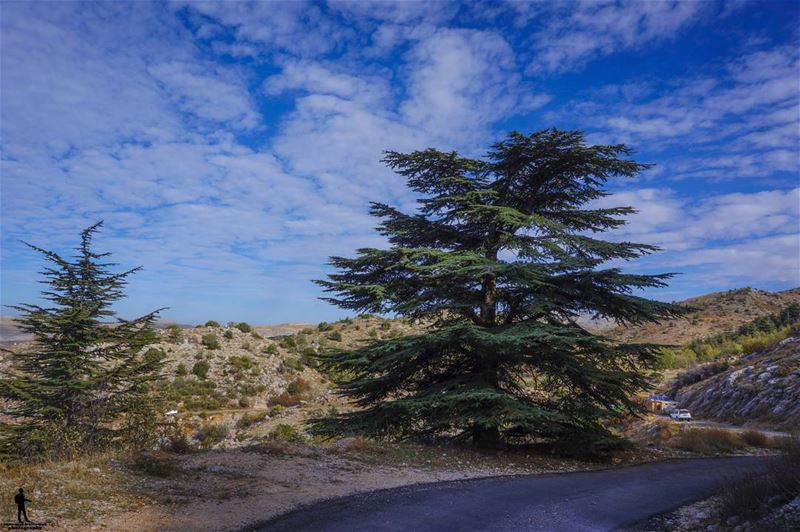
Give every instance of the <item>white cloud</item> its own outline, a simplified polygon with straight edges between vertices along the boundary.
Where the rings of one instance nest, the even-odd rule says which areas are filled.
[[[159,80],[171,99],[180,109],[201,119],[224,123],[230,127],[247,129],[257,127],[261,118],[253,103],[246,86],[246,81],[232,71],[212,66],[207,66],[193,62],[184,62],[172,61],[154,65],[148,68],[148,72]]]
[[[591,59],[621,50],[644,45],[655,41],[675,38],[679,30],[695,21],[699,13],[704,7],[703,2],[675,1],[663,1],[643,2],[634,0],[621,2],[592,0],[577,2],[559,2],[554,4],[552,12],[544,14],[549,17],[549,23],[533,35],[533,57],[528,70],[532,72],[560,72],[578,69]]]
[[[466,30],[440,30],[414,45],[408,56],[408,97],[401,106],[402,116],[412,125],[422,128],[438,137],[474,141],[487,125],[514,112],[522,114],[546,103],[548,98],[543,94],[529,95],[516,72],[515,54],[507,42],[497,33]]]

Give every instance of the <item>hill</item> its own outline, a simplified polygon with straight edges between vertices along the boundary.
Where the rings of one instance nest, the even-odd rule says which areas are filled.
[[[737,424],[764,425],[781,429],[796,430],[800,427],[800,331],[765,349],[750,354],[732,362],[715,363],[700,367],[681,375],[675,385],[674,395],[681,407],[690,409],[696,416]]]
[[[683,345],[692,341],[731,331],[760,317],[778,312],[783,308],[792,303],[800,302],[800,288],[777,292],[770,292],[747,287],[739,289],[713,293],[681,301],[680,304],[693,308],[691,312],[684,316],[659,323],[650,323],[637,326],[609,328],[603,332],[616,341],[651,343],[666,345]]]

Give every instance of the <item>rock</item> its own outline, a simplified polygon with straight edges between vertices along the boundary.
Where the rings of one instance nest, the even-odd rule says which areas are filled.
[[[799,496],[794,499],[785,505],[788,508],[792,510],[800,510],[800,496]]]
[[[704,510],[700,510],[695,514],[695,518],[698,520],[703,520],[708,519],[709,515],[709,512]]]
[[[740,523],[740,518],[737,516],[730,516],[726,521],[726,525],[729,526],[735,526]]]
[[[705,532],[716,532],[719,530],[719,526],[715,524],[711,524],[711,525],[706,526],[705,530],[707,531]]]

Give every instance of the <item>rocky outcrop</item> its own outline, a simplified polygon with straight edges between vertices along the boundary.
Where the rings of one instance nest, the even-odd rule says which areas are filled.
[[[681,407],[690,409],[695,416],[746,425],[768,425],[779,429],[794,430],[800,428],[800,334],[797,333],[764,350],[750,354],[732,363],[726,370],[709,376],[698,382],[677,389],[675,397]]]

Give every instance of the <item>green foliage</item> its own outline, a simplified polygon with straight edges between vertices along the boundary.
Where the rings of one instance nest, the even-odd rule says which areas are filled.
[[[605,428],[605,422],[622,412],[639,409],[630,397],[650,384],[649,377],[657,362],[658,347],[649,345],[613,345],[581,328],[575,318],[587,313],[625,323],[650,322],[684,313],[682,308],[632,295],[636,290],[664,286],[670,275],[633,275],[605,263],[630,260],[658,250],[650,245],[599,240],[595,235],[621,226],[632,207],[590,208],[591,203],[607,194],[602,187],[609,177],[635,177],[647,166],[628,159],[627,146],[586,146],[582,133],[552,129],[526,135],[514,132],[493,146],[485,159],[468,159],[456,153],[429,149],[406,154],[388,151],[384,161],[404,178],[420,200],[417,214],[406,214],[389,205],[372,203],[371,214],[381,219],[379,231],[390,242],[390,249],[359,249],[356,258],[332,257],[330,263],[337,272],[318,282],[331,296],[326,300],[349,311],[396,315],[432,324],[425,334],[375,340],[360,348],[323,357],[327,370],[350,376],[338,386],[362,409],[311,420],[311,429],[321,436],[360,435],[392,438],[445,438],[470,439],[479,446],[499,446],[504,442],[545,440],[578,443],[582,448],[598,451],[619,445],[619,439]]]
[[[145,363],[153,365],[158,365],[162,363],[166,358],[166,354],[163,350],[155,348],[150,348],[143,354],[143,359]]]
[[[231,330],[225,330],[223,334],[224,338],[229,339],[229,340],[234,338],[234,336]]]
[[[192,369],[192,373],[201,379],[206,379],[210,366],[208,362],[204,360],[202,360],[195,363]]]
[[[199,441],[199,444],[202,449],[210,449],[225,439],[229,434],[229,429],[226,425],[219,423],[221,424],[210,424],[202,427],[197,436]]]
[[[283,361],[282,366],[284,367],[298,372],[303,370],[304,366],[303,362],[297,358],[288,358]]]
[[[176,371],[176,375],[180,376],[184,376],[188,374],[187,368],[185,364],[182,362],[177,365]]]
[[[304,443],[307,438],[292,426],[287,424],[278,424],[271,434],[273,439],[283,441],[294,443]]]
[[[248,323],[244,322],[240,322],[235,325],[235,327],[244,333],[250,333],[253,331],[251,326]]]
[[[201,341],[202,345],[203,345],[210,350],[220,349],[221,346],[218,339],[216,335],[212,333],[207,333],[202,336]]]
[[[171,325],[166,328],[168,339],[172,342],[179,342],[182,338],[182,329],[177,325]]]
[[[386,331],[390,330],[391,328],[391,323],[388,321],[383,321],[380,325],[380,329]]]
[[[57,457],[70,456],[77,452],[105,448],[113,441],[140,441],[139,427],[119,422],[122,418],[139,419],[156,416],[153,412],[142,412],[156,404],[152,397],[159,381],[163,358],[152,353],[141,355],[143,348],[158,339],[152,327],[159,310],[132,320],[117,319],[111,305],[123,298],[128,277],[140,268],[117,273],[111,271],[107,253],[98,253],[92,250],[92,238],[103,224],[99,223],[84,230],[74,258],[65,258],[56,253],[28,244],[30,248],[40,253],[47,263],[42,273],[47,287],[42,295],[48,306],[26,304],[10,306],[21,314],[16,322],[22,331],[33,336],[34,345],[19,352],[7,352],[16,371],[4,373],[0,380],[0,395],[6,420],[0,427],[0,454],[26,458],[44,454]]]
[[[331,340],[339,342],[342,340],[342,336],[340,332],[338,331],[333,331],[326,335],[326,337]]]
[[[258,413],[248,413],[243,415],[236,423],[236,427],[240,429],[245,429],[250,427],[260,422],[265,420],[268,416],[268,412],[262,412]]]
[[[286,335],[288,336],[283,336],[277,337],[277,339],[283,348],[292,350],[296,348],[297,346],[295,339],[295,337],[291,335]]]
[[[185,408],[189,410],[212,410],[220,408],[225,405],[226,400],[224,396],[216,390],[217,386],[213,381],[205,380],[187,380],[181,377],[177,377],[169,386],[166,391],[166,399],[174,403],[182,402]]]
[[[323,332],[324,332],[328,331],[332,329],[332,325],[326,322],[322,322],[318,324],[318,331]]]
[[[703,363],[717,360],[723,357],[745,355],[762,350],[782,340],[800,327],[800,304],[793,303],[776,313],[758,318],[732,332],[719,334],[710,338],[694,341],[681,349],[663,348],[660,355],[659,366],[663,369],[692,367],[699,362]]]
[[[220,328],[221,326],[218,321],[212,320],[208,320],[204,325],[205,327],[209,327]]]
[[[262,349],[262,352],[266,354],[276,355],[280,352],[275,344],[270,344],[268,345]]]
[[[245,356],[231,356],[228,360],[228,364],[232,367],[240,371],[248,370],[255,366],[255,361],[251,357]]]

